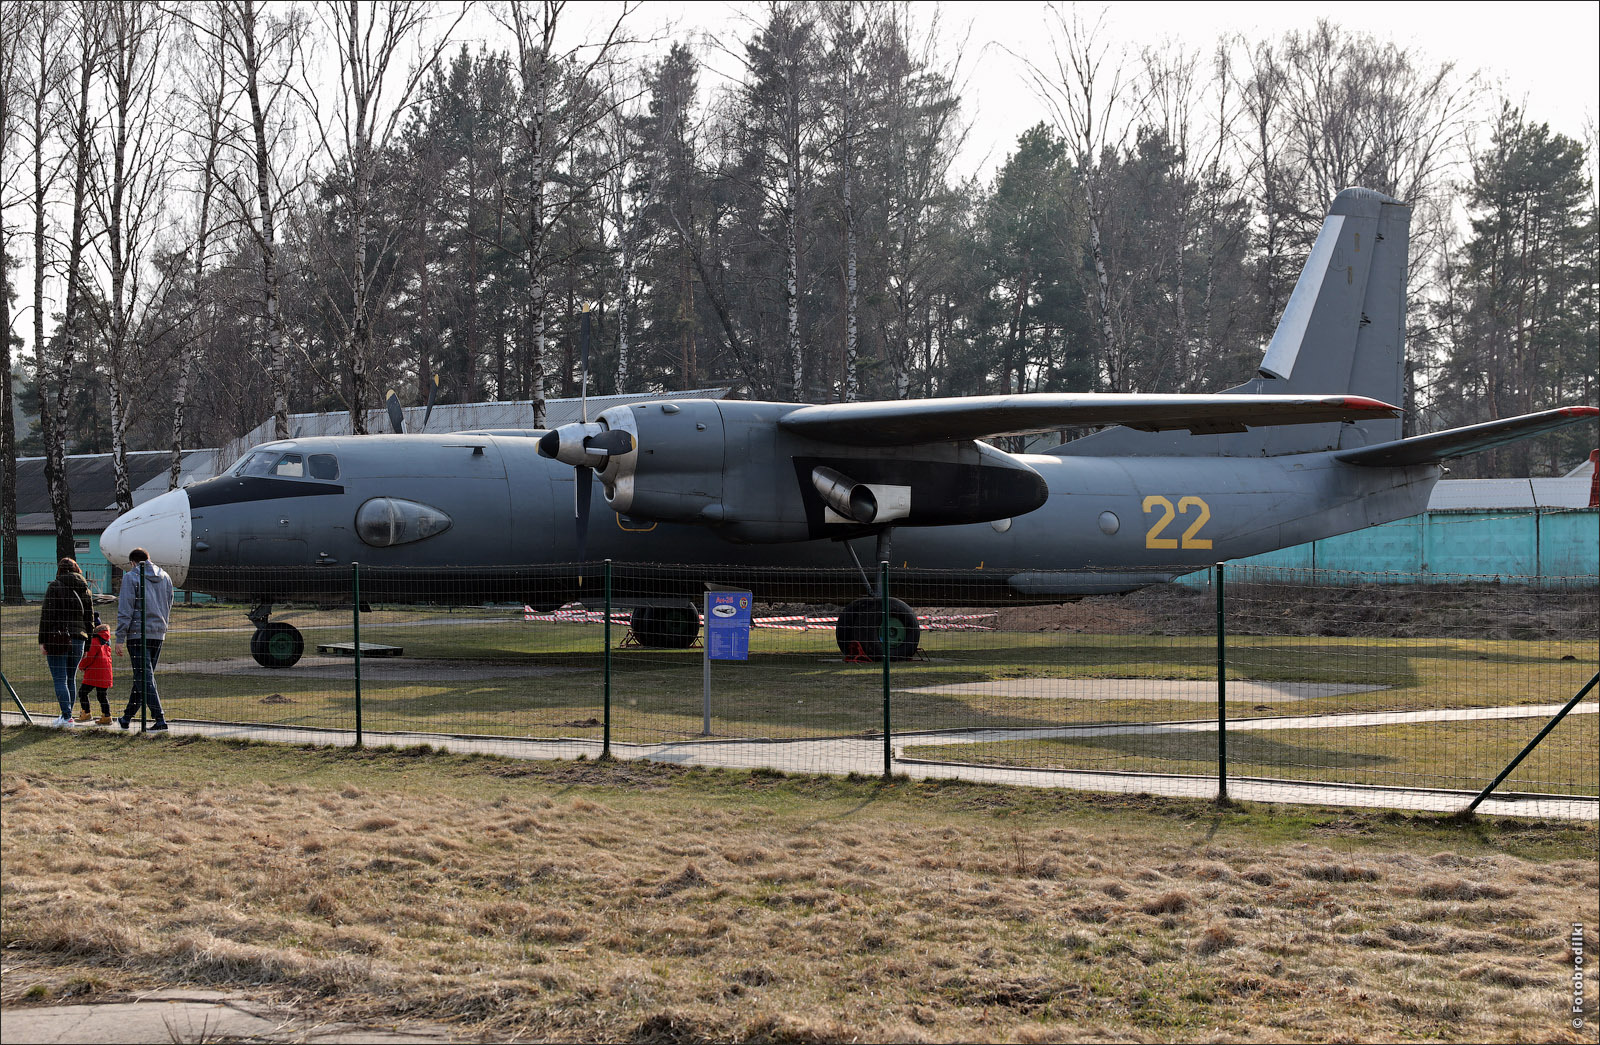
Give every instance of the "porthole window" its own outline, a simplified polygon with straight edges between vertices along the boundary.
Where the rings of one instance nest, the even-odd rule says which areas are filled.
[[[381,497],[366,501],[358,510],[355,521],[358,536],[365,543],[374,547],[387,547],[420,541],[443,532],[452,526],[451,518],[440,510],[424,504],[399,498]]]

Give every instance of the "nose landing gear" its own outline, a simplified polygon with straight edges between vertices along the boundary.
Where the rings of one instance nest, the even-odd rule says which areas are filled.
[[[301,632],[288,623],[270,621],[271,603],[261,602],[247,615],[257,629],[252,636],[250,645],[252,658],[261,666],[271,668],[289,668],[299,661],[304,651],[304,640]]]

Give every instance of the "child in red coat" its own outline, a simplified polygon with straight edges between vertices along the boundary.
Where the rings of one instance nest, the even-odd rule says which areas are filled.
[[[90,720],[89,692],[92,688],[97,692],[101,713],[95,721],[97,725],[109,725],[112,720],[106,691],[113,685],[113,669],[110,645],[110,630],[108,625],[100,624],[90,637],[90,643],[78,666],[84,675],[77,694],[82,710],[75,720],[83,723]]]

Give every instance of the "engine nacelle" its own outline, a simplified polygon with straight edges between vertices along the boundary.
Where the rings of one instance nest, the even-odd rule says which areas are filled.
[[[636,520],[711,526],[729,540],[764,543],[850,536],[892,526],[925,526],[984,522],[1026,514],[1044,503],[1049,493],[1042,476],[1022,462],[985,444],[971,441],[896,447],[836,444],[790,434],[776,424],[795,404],[699,400],[677,400],[611,408],[596,418],[610,430],[629,433],[633,448],[608,458],[598,471],[609,507]]]

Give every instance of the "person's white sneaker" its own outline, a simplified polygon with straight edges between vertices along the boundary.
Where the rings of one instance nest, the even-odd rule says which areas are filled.
[[[74,728],[76,724],[70,717],[63,716],[57,718],[50,723],[51,726],[57,728]]]

